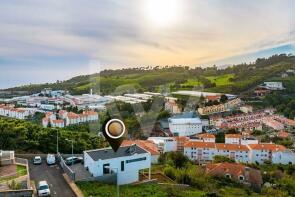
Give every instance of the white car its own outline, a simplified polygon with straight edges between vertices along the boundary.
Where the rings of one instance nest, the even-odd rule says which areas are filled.
[[[40,165],[42,162],[42,160],[40,156],[35,156],[33,160],[33,164],[36,165]]]
[[[38,189],[37,187],[38,195],[39,197],[48,196],[50,196],[50,191],[49,186],[47,182],[48,181],[40,181],[38,184]]]
[[[46,161],[48,165],[52,165],[56,163],[56,160],[54,155],[52,154],[48,154],[46,160]]]

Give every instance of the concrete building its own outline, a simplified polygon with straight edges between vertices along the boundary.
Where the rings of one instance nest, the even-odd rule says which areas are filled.
[[[173,114],[181,113],[181,110],[176,102],[177,100],[177,98],[171,97],[165,97],[166,102],[165,103],[165,110],[168,111]]]
[[[156,144],[157,147],[160,153],[163,153],[177,151],[177,141],[172,137],[150,137],[146,140],[151,141]]]
[[[201,119],[194,113],[192,112],[187,112],[179,115],[175,115],[175,116],[168,119],[169,127],[171,133],[175,136],[189,136],[197,134],[202,132],[202,123]]]
[[[93,150],[85,151],[83,152],[84,156],[84,167],[91,173],[93,177],[101,177],[116,173],[117,177],[117,184],[121,185],[133,183],[139,181],[139,170],[149,169],[149,177],[150,179],[151,158],[151,154],[146,150],[136,145],[132,145],[130,146],[124,146],[119,148],[117,152],[114,152],[112,149],[108,148]]]
[[[242,136],[243,135],[237,134],[225,134],[225,143],[228,144],[240,144]]]
[[[262,86],[265,87],[270,90],[282,90],[286,88],[283,87],[283,83],[281,82],[264,82]]]
[[[198,134],[194,136],[192,136],[190,137],[190,141],[194,141],[207,142],[211,142],[215,143],[215,136],[212,134],[204,133],[200,133],[202,134]]]

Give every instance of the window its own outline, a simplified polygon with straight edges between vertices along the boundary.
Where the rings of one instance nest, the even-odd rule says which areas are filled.
[[[240,175],[239,178],[240,181],[244,181],[245,177],[244,179],[244,176]]]
[[[231,179],[231,175],[229,174],[225,174],[225,178]]]
[[[130,163],[135,162],[146,160],[146,157],[142,157],[142,158],[133,159],[129,160],[126,160],[126,163]]]
[[[121,161],[121,171],[124,171],[124,161]]]
[[[107,164],[103,164],[103,174],[109,174],[110,172],[110,167],[109,169],[110,165],[109,163]]]

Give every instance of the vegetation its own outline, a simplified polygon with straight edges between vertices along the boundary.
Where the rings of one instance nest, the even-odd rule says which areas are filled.
[[[173,186],[169,186],[154,184],[142,184],[140,185],[128,185],[120,186],[120,196],[125,197],[130,197],[128,196],[137,197],[147,196],[164,197],[176,196],[179,197],[199,197],[204,196],[204,192],[195,189],[189,188],[184,189]],[[116,186],[114,185],[109,185],[103,184],[96,182],[78,182],[77,184],[82,191],[85,197],[95,196],[96,197],[112,197],[116,195]]]
[[[105,70],[99,73],[88,75],[78,76],[65,81],[59,81],[55,83],[28,85],[7,89],[13,91],[27,91],[31,93],[35,93],[47,87],[55,89],[63,89],[68,90],[73,94],[77,94],[88,93],[90,89],[101,94],[120,94],[132,92],[154,91],[165,92],[170,89],[171,91],[180,89],[189,90],[197,89],[211,91],[230,93],[238,93],[252,88],[266,80],[279,75],[287,69],[293,68],[295,61],[295,57],[291,55],[282,54],[276,55],[269,58],[259,58],[254,63],[246,64],[240,64],[228,67],[224,69],[218,69],[216,66],[204,68],[199,67],[191,68],[183,66],[161,67],[143,67],[114,70]],[[284,80],[292,86],[293,80],[292,78]]]
[[[52,153],[56,152],[56,143],[57,131],[59,136],[59,151],[62,153],[71,153],[71,142],[66,139],[74,140],[74,153],[82,153],[82,151],[90,149],[99,148],[107,146],[106,142],[95,134],[84,132],[75,131],[71,131],[66,129],[50,128],[43,128],[40,126],[27,121],[4,118],[0,118],[0,149],[7,150],[15,150],[19,152],[33,152]]]

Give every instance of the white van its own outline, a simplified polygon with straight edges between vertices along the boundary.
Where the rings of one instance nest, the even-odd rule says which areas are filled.
[[[48,165],[54,165],[56,162],[55,156],[52,154],[48,154],[46,160]]]

